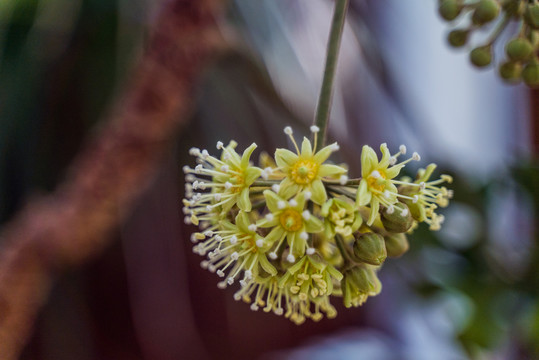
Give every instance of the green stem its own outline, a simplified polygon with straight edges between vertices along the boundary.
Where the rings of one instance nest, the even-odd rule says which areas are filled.
[[[336,234],[335,237],[337,247],[343,258],[345,266],[352,264],[350,263],[354,263],[350,256],[343,239],[342,238],[339,234]]]
[[[325,142],[326,134],[331,107],[336,69],[342,36],[349,0],[336,0],[327,48],[326,61],[322,85],[318,101],[314,123],[320,130],[317,135],[317,142],[319,147],[324,146]]]

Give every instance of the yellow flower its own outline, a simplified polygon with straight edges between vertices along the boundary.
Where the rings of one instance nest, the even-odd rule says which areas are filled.
[[[307,241],[309,238],[309,233],[317,233],[323,230],[322,221],[305,209],[306,197],[304,192],[300,193],[288,201],[269,189],[263,193],[266,200],[266,204],[270,212],[263,219],[259,221],[258,226],[265,228],[273,228],[264,239],[264,242],[268,244],[274,249],[269,255],[273,260],[277,258],[277,251],[286,237],[290,249],[287,259],[290,262],[295,262],[296,257],[304,256],[307,246]]]
[[[318,205],[322,205],[327,199],[327,194],[322,179],[325,177],[337,177],[345,174],[347,170],[340,166],[323,163],[328,159],[332,152],[336,151],[340,148],[337,143],[329,145],[316,152],[316,140],[314,150],[310,142],[306,137],[303,140],[300,151],[293,137],[291,128],[287,127],[284,132],[289,135],[298,153],[296,154],[286,149],[277,149],[275,153],[275,160],[279,168],[286,176],[280,184],[278,195],[284,198],[289,198],[301,191],[305,190],[311,192],[311,200]]]
[[[406,153],[406,149],[403,145],[395,156],[391,156],[386,144],[384,143],[379,147],[382,153],[382,157],[380,161],[372,148],[364,144],[361,155],[361,162],[362,176],[356,197],[356,205],[361,206],[370,205],[370,215],[366,225],[372,225],[378,213],[381,204],[391,208],[391,205],[397,203],[398,197],[409,198],[398,193],[397,185],[403,183],[394,179],[407,162],[414,160],[420,160],[419,154],[414,153],[412,157],[398,164],[395,164],[398,156]]]

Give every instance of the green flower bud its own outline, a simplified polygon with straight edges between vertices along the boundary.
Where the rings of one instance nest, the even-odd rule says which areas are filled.
[[[523,38],[515,38],[508,42],[505,48],[507,54],[510,59],[514,61],[522,61],[527,59],[531,56],[533,52],[533,48],[531,43],[527,39]]]
[[[474,49],[470,52],[470,59],[471,63],[477,67],[484,67],[490,65],[492,58],[491,47],[489,46],[484,46],[482,47],[478,47]]]
[[[405,204],[399,203],[397,206],[386,208],[382,213],[381,219],[385,229],[389,232],[396,233],[403,233],[409,230],[413,223],[413,219],[409,209]]]
[[[524,19],[527,25],[534,29],[539,29],[539,4],[535,3],[533,4],[528,4],[524,13]]]
[[[522,78],[527,85],[531,87],[538,87],[539,85],[539,62],[536,58],[534,60],[527,64],[523,70],[522,73]]]
[[[439,9],[439,13],[441,17],[448,21],[454,20],[460,13],[462,9],[462,7],[461,6],[457,0],[443,0],[440,2]]]
[[[481,25],[489,22],[495,19],[499,14],[500,10],[500,6],[498,2],[494,0],[481,0],[477,5],[473,13],[472,18],[473,23],[477,25]]]
[[[373,265],[380,265],[386,260],[387,254],[384,239],[381,235],[374,233],[365,233],[356,237],[353,248],[354,255],[357,260]]]
[[[448,36],[448,41],[451,46],[456,47],[461,47],[465,45],[468,39],[469,31],[469,30],[462,29],[458,29],[450,32]]]
[[[539,31],[535,31],[531,30],[528,34],[528,39],[532,45],[533,48],[535,48],[539,47]]]
[[[399,257],[409,250],[409,245],[406,234],[399,233],[401,234],[392,234],[384,238],[388,257]]]
[[[509,61],[502,64],[499,69],[499,73],[502,78],[506,81],[511,82],[515,82],[519,80],[520,80],[522,68],[521,63]]]
[[[346,271],[342,280],[341,281],[341,285],[343,293],[343,302],[346,307],[359,306],[367,300],[368,296],[374,296],[380,293],[382,286],[374,270],[361,266],[356,266]]]

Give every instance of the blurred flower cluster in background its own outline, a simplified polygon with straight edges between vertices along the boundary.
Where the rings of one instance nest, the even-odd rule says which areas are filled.
[[[454,176],[452,206],[439,212],[446,218],[440,232],[429,232],[427,225],[416,229],[407,254],[388,263],[380,274],[383,291],[357,310],[336,306],[340,316],[315,323],[310,320],[299,327],[285,319],[249,309],[232,299],[233,289],[218,290],[216,277],[200,268],[198,255],[192,253],[190,235],[196,227],[184,224],[181,212],[184,182],[181,166],[189,162],[188,151],[191,147],[214,148],[217,141],[236,140],[242,150],[255,141],[259,148],[251,155],[257,160],[262,150],[291,147],[281,130],[291,125],[298,135],[308,135],[322,79],[326,44],[334,2],[326,0],[233,0],[228,3],[226,19],[219,23],[227,44],[199,79],[189,125],[181,129],[174,147],[169,149],[155,179],[133,208],[126,208],[127,220],[112,234],[113,244],[84,266],[59,275],[46,304],[38,316],[31,339],[24,351],[22,359],[399,359],[539,359],[539,92],[520,85],[505,85],[495,71],[478,71],[445,42],[450,30],[438,14],[438,0],[351,0],[344,33],[328,137],[340,145],[338,162],[348,163],[350,173],[360,174],[360,147],[403,143],[422,154],[427,163],[436,162],[440,171]],[[134,0],[0,0],[0,221],[8,223],[28,200],[54,191],[74,157],[118,97],[149,37],[162,1]],[[411,163],[410,176],[418,169]]]

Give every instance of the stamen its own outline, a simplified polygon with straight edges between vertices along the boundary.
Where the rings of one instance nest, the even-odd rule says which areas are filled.
[[[273,260],[277,259],[277,255],[276,252],[271,252],[270,254],[269,252],[269,257]]]
[[[307,247],[306,254],[309,255],[313,255],[315,253],[315,249],[311,247],[309,247],[308,249]]]
[[[222,143],[224,142],[218,141],[216,145],[216,147],[218,150],[222,149],[224,144]]]
[[[310,131],[313,133],[317,133],[321,130],[320,129],[318,126],[314,125],[313,124],[310,128]]]
[[[293,131],[291,127],[290,126],[286,126],[284,129],[284,133],[287,135],[289,135],[289,136],[293,134]]]
[[[412,159],[416,161],[420,161],[421,159],[420,155],[416,152],[414,152],[412,156]]]
[[[295,261],[296,260],[294,255],[290,254],[287,257],[287,261],[291,263],[294,263]]]

